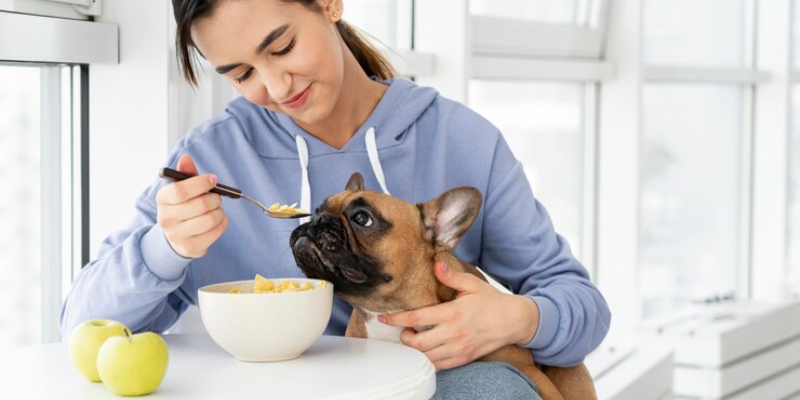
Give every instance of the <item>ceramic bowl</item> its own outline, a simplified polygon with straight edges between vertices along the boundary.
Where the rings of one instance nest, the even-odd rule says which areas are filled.
[[[218,345],[239,360],[251,362],[272,362],[297,358],[314,343],[319,339],[328,324],[331,315],[333,296],[333,285],[327,282],[324,287],[320,287],[321,280],[298,278],[286,278],[300,283],[309,282],[315,287],[311,290],[277,293],[252,293],[254,280],[236,281],[205,286],[199,289],[199,308],[203,324],[211,337]],[[232,289],[238,289],[241,293],[230,293]],[[282,278],[272,278],[277,284]]]

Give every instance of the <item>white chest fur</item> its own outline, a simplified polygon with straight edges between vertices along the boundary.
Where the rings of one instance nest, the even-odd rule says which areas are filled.
[[[365,324],[368,339],[373,339],[399,343],[401,343],[399,337],[404,327],[397,327],[384,324],[378,321],[377,316],[384,313],[377,313],[366,310],[364,310],[367,315],[364,322]]]
[[[379,322],[377,316],[384,313],[378,313],[364,310],[367,316],[364,322],[365,324],[368,339],[372,339],[400,343],[401,342],[399,337],[404,328],[402,327],[391,326]],[[423,327],[415,327],[414,329],[419,332],[433,328],[430,326]]]

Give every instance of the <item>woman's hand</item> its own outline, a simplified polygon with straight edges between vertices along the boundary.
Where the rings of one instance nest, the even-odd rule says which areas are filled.
[[[379,321],[389,325],[406,327],[399,337],[403,343],[424,353],[439,370],[454,368],[471,362],[503,346],[510,344],[525,344],[532,340],[538,326],[538,308],[533,300],[521,296],[504,294],[479,278],[471,274],[452,271],[440,260],[435,267],[435,274],[441,283],[458,291],[456,300],[421,309],[379,316]],[[416,332],[413,327],[433,326],[432,329]]]
[[[181,256],[187,258],[198,258],[203,256],[207,253],[208,249],[224,232],[228,225],[228,220],[221,206],[221,196],[217,194],[208,192],[217,184],[217,177],[213,175],[199,175],[182,181],[170,183],[161,188],[156,196],[157,210],[157,221],[173,249]],[[197,168],[189,155],[184,155],[178,160],[177,170],[193,176],[198,174]]]

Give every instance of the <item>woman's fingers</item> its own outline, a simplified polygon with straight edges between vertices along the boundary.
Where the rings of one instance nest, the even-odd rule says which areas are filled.
[[[222,213],[222,218],[219,223],[208,230],[202,233],[188,237],[178,241],[177,248],[173,244],[173,249],[184,257],[191,258],[198,258],[204,256],[207,252],[208,248],[222,235],[227,228],[229,221],[227,217]]]
[[[424,353],[442,345],[450,339],[446,332],[446,328],[440,327],[434,327],[434,328],[418,332],[411,328],[404,329],[400,336],[401,342],[408,346],[416,349]]]
[[[160,221],[164,224],[176,224],[182,222],[191,220],[213,211],[220,209],[222,202],[222,196],[214,193],[205,193],[184,203],[176,205],[165,205],[161,208]]]
[[[214,175],[205,174],[191,177],[184,180],[170,183],[162,187],[159,191],[156,197],[157,204],[162,205],[177,205],[185,203],[192,199],[208,192],[218,184],[218,178]]]
[[[163,186],[156,195],[157,211],[157,222],[163,231],[172,248],[180,255],[187,258],[196,258],[204,256],[209,248],[224,232],[228,225],[228,220],[221,206],[222,201],[220,195],[208,192],[218,183],[216,175],[199,175]],[[184,155],[179,162],[179,170],[187,173],[196,172],[196,168],[190,157]]]

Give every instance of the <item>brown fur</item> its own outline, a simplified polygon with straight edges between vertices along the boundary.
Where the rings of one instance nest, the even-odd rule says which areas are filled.
[[[519,370],[529,377],[536,385],[540,396],[545,400],[593,400],[597,398],[592,379],[584,364],[570,368],[563,368],[544,366],[534,362],[531,351],[512,345],[508,345],[482,357],[477,361],[497,361],[506,362]],[[460,261],[449,252],[436,253],[431,265],[441,259],[454,271],[470,273],[485,281],[485,277],[478,269],[471,265]],[[354,309],[346,331],[346,337],[368,338],[364,320],[358,310]],[[455,290],[439,283],[437,287],[437,296],[441,302],[449,301],[455,298]],[[409,296],[422,295],[421,290],[414,285],[408,285]]]
[[[324,213],[338,215],[342,220],[353,249],[359,249],[380,260],[385,273],[389,274],[393,279],[376,287],[376,291],[368,296],[341,296],[354,307],[345,335],[351,337],[367,338],[363,310],[385,313],[422,308],[453,300],[456,294],[454,289],[442,285],[434,275],[434,262],[441,259],[454,271],[470,273],[486,280],[484,276],[473,266],[458,260],[451,252],[462,235],[470,228],[480,208],[480,193],[471,188],[459,188],[446,192],[432,201],[415,206],[388,195],[364,190],[360,175],[354,174],[345,191],[328,198]],[[531,351],[514,345],[507,345],[479,359],[481,361],[502,361],[507,362],[526,374],[537,386],[540,394],[545,400],[588,400],[597,399],[590,375],[584,365],[572,368],[560,368],[537,365],[534,361]],[[349,203],[359,198],[363,200],[384,219],[391,223],[391,229],[385,232],[361,233],[357,238],[342,212]],[[470,218],[458,218],[458,224],[444,225],[440,222],[439,210],[452,205],[454,201],[474,215]],[[449,216],[454,214],[446,211],[444,215]]]

